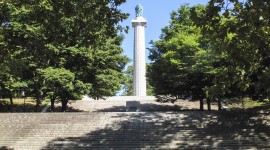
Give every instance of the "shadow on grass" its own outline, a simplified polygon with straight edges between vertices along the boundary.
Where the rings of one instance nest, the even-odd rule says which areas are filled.
[[[265,101],[264,104],[263,104],[260,106],[254,107],[255,110],[263,110],[263,112],[265,112],[269,113],[270,111],[270,101]]]
[[[9,106],[10,107],[8,103],[1,103],[0,106],[0,112],[41,112],[42,109],[46,106],[45,104],[43,105],[38,106],[37,111],[36,110],[36,106],[35,104],[31,104],[27,103],[25,105],[23,104],[13,104],[13,106],[10,110]]]
[[[107,123],[104,128],[97,129],[79,137],[74,137],[60,138],[50,141],[44,149],[76,149],[80,148],[89,149],[107,149],[111,148],[122,149],[139,149],[143,148],[148,149],[210,149],[262,149],[270,149],[270,128],[265,115],[248,113],[242,114],[229,112],[224,112],[220,113],[216,112],[203,112],[203,113],[194,111],[195,112],[171,112],[163,113],[154,112],[136,113],[115,113],[110,116],[114,121]],[[268,115],[268,122],[270,119]]]
[[[254,113],[261,113],[270,114],[270,100],[269,102],[265,102],[261,105],[259,106],[255,106],[250,108],[246,108],[238,107],[232,108],[233,111],[245,113],[251,113],[249,112]]]

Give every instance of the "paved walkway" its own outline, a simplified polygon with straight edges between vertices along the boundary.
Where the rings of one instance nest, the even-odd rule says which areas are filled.
[[[183,100],[179,99],[173,103],[169,102],[164,103],[156,102],[156,98],[152,96],[143,97],[127,96],[114,96],[116,97],[112,97],[105,99],[107,100],[89,100],[73,101],[75,102],[69,104],[68,107],[68,111],[71,112],[125,112],[126,110],[126,102],[132,100],[136,100],[140,102],[139,109],[141,112],[148,111],[171,111],[192,110],[198,110],[199,108],[199,101],[193,101]],[[217,105],[213,104],[211,106],[212,110],[217,110]],[[62,110],[60,108],[60,103],[58,106],[58,110]],[[207,109],[207,105],[205,103],[204,108]]]

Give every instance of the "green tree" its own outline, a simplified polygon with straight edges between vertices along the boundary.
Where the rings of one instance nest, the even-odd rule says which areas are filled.
[[[249,96],[255,98],[259,98],[258,96],[266,98],[268,97],[268,82],[265,80],[269,69],[269,37],[270,32],[269,23],[269,12],[270,2],[267,0],[258,1],[254,0],[241,1],[235,0],[224,1],[226,0],[215,1],[217,0],[211,0],[205,11],[204,15],[199,15],[194,13],[193,19],[199,27],[201,27],[204,35],[210,39],[213,50],[224,55],[225,56],[227,65],[223,65],[218,72],[219,75],[215,78],[216,84],[210,89],[215,92],[215,88],[226,96],[231,95],[242,98],[245,96]],[[212,94],[214,98],[217,95]]]
[[[16,54],[15,54],[6,47],[7,48],[4,48],[6,43],[4,43],[2,34],[3,30],[8,27],[8,24],[2,24],[2,26],[0,26],[0,47],[2,48],[0,52],[0,92],[2,96],[2,97],[11,99],[10,100],[10,104],[9,108],[12,112],[13,104],[13,99],[19,92],[27,87],[27,83],[22,80],[22,72],[25,67],[22,60],[18,60],[16,57]]]
[[[172,12],[171,17],[170,25],[162,29],[161,39],[157,41],[152,43],[152,48],[149,49],[151,53],[149,57],[153,62],[150,67],[148,75],[150,80],[150,84],[154,87],[154,92],[159,95],[171,95],[177,97],[188,97],[192,96],[193,99],[200,99],[201,109],[203,109],[203,100],[206,96],[204,90],[205,87],[212,84],[212,75],[210,71],[212,68],[212,60],[214,60],[214,56],[211,52],[208,41],[202,36],[200,28],[196,27],[191,19],[191,10],[195,8],[196,12],[202,13],[205,7],[201,5],[191,7],[186,4],[182,6],[176,11]]]
[[[61,99],[62,103],[62,111],[65,111],[68,100],[74,99],[78,99],[77,95],[84,94],[82,93],[78,93],[80,94],[75,93],[76,83],[75,78],[75,74],[63,68],[54,68],[50,67],[42,70],[38,70],[38,71],[42,85],[44,85],[42,90],[46,92],[49,96],[51,101],[51,110],[54,111],[54,103],[57,98]]]
[[[116,91],[120,88],[120,83],[123,77],[123,68],[127,62],[127,58],[121,54],[123,50],[120,47],[123,37],[118,34],[125,29],[118,24],[129,16],[121,12],[117,7],[126,1],[124,0],[89,1],[79,0],[74,0],[68,1],[62,0],[58,1],[50,0],[39,0],[21,1],[5,0],[0,4],[1,10],[0,14],[1,34],[1,49],[7,50],[7,53],[18,60],[21,60],[23,65],[26,66],[22,72],[21,80],[28,83],[30,94],[36,97],[37,103],[45,94],[43,88],[38,79],[38,70],[43,70],[50,67],[57,68],[63,68],[73,73],[77,82],[83,87],[88,87],[92,88],[86,94],[95,97],[114,95]]]

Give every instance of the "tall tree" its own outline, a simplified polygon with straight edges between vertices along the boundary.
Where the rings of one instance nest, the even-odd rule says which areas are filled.
[[[98,1],[72,0],[68,1],[62,0],[57,1],[53,0],[40,0],[20,1],[6,0],[1,3],[0,23],[7,27],[1,29],[1,49],[7,49],[16,59],[21,60],[26,67],[22,72],[22,80],[29,83],[30,93],[35,96],[37,100],[43,97],[44,93],[42,90],[42,86],[38,80],[32,80],[39,77],[38,70],[43,70],[50,67],[57,68],[64,68],[75,74],[75,80],[85,85],[81,87],[92,87],[86,94],[93,96],[105,96],[114,95],[116,91],[120,88],[120,83],[123,76],[123,69],[128,59],[122,55],[122,50],[120,47],[123,37],[118,35],[124,28],[119,25],[120,22],[127,18],[128,14],[122,13],[117,7],[126,1],[124,0],[112,0]]]
[[[270,43],[269,38],[270,30],[269,26],[270,22],[269,15],[270,2],[266,0],[259,1],[255,0],[245,0],[247,1],[231,0],[226,1],[224,0],[211,0],[205,11],[204,15],[194,15],[194,20],[198,26],[202,27],[203,34],[210,39],[213,50],[226,56],[226,65],[219,71],[219,75],[216,79],[216,83],[212,90],[224,91],[224,93],[229,93],[239,97],[248,96],[258,98],[259,95],[263,97],[269,97],[268,86],[269,83],[265,80],[269,69],[269,49]]]
[[[42,70],[38,70],[39,78],[44,86],[42,86],[43,88],[42,90],[48,94],[50,98],[51,102],[51,108],[53,112],[54,110],[54,103],[57,98],[61,99],[62,101],[62,111],[65,111],[66,109],[66,105],[69,99],[79,98],[75,96],[78,95],[75,91],[76,85],[75,87],[76,82],[75,79],[75,75],[71,72],[70,71],[63,68],[54,68],[50,67]],[[82,94],[84,93],[79,93]]]
[[[171,18],[170,25],[162,29],[162,33],[160,41],[153,42],[152,47],[150,50],[151,55],[149,57],[153,62],[150,67],[148,75],[150,80],[150,84],[154,87],[154,91],[156,94],[167,95],[172,95],[178,97],[187,97],[192,96],[193,99],[200,99],[201,103],[201,109],[203,109],[202,106],[203,99],[206,95],[205,96],[204,88],[208,85],[212,84],[211,72],[210,74],[212,56],[209,47],[207,39],[203,38],[201,33],[200,28],[196,27],[191,19],[191,9],[194,9],[198,12],[202,13],[205,7],[201,5],[191,7],[187,5],[183,5],[176,11],[171,14]]]

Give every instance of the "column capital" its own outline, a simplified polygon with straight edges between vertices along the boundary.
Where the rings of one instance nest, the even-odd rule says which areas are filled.
[[[136,19],[132,19],[132,27],[139,26],[146,26],[147,22],[147,20],[141,16],[138,17],[134,18]]]

